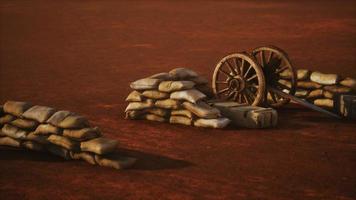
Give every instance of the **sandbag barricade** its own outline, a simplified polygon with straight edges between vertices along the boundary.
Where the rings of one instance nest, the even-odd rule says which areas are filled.
[[[214,128],[225,128],[230,122],[230,120],[222,116],[219,110],[210,106],[206,101],[207,99],[212,97],[213,95],[212,89],[208,86],[208,80],[198,74],[192,70],[185,68],[176,68],[167,73],[160,73],[133,82],[129,85],[133,90],[125,100],[129,103],[125,111],[125,115],[126,119],[142,119],[160,122],[166,122],[174,124],[190,125],[199,127]]]
[[[53,108],[44,106],[32,105],[26,102],[11,101],[7,101],[4,105],[0,107],[0,145],[8,146],[27,149],[35,151],[47,151],[53,154],[61,157],[67,160],[76,160],[80,159],[94,165],[112,167],[118,169],[126,168],[132,166],[136,160],[135,158],[119,156],[114,156],[118,141],[102,137],[102,134],[98,127],[91,127],[88,120],[84,117],[68,111],[59,111]]]

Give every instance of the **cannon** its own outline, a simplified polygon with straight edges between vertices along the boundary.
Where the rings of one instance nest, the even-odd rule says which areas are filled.
[[[294,96],[297,85],[297,75],[286,52],[275,46],[264,46],[254,49],[251,53],[243,52],[230,54],[221,59],[215,68],[212,79],[212,86],[213,92],[217,99],[232,101],[234,101],[242,105],[247,105],[278,108],[292,101],[291,100],[301,105],[336,118],[340,118],[341,117],[329,111],[314,105],[304,100]],[[283,83],[284,80],[281,75],[283,73],[289,73],[290,77],[287,84]]]

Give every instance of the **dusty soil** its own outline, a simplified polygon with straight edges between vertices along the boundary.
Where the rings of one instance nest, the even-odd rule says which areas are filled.
[[[88,117],[94,125],[100,126],[106,136],[120,140],[120,150],[125,154],[137,157],[139,161],[133,169],[121,171],[93,166],[79,161],[65,161],[47,154],[35,153],[4,148],[0,149],[0,199],[216,199],[356,199],[356,123],[338,121],[300,107],[288,106],[279,110],[279,128],[266,130],[229,129],[225,130],[212,130],[142,121],[127,121],[122,117],[126,104],[123,100],[130,90],[128,83],[138,78],[180,66],[189,67],[210,78],[217,61],[230,52],[249,51],[255,47],[267,44],[274,44],[286,50],[295,66],[356,77],[356,1],[300,1],[296,2],[270,1],[261,3],[250,1],[230,1],[222,2],[190,1],[186,3],[175,1],[69,1],[64,3],[60,1],[12,1],[3,0],[0,4],[1,11],[0,22],[0,103],[9,99],[28,101],[37,104],[75,111]]]

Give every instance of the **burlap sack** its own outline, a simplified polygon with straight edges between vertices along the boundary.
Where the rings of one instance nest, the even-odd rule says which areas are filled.
[[[155,90],[147,90],[143,92],[142,95],[148,98],[155,99],[165,99],[169,97],[169,93],[159,91]]]
[[[98,127],[94,127],[95,128],[72,129],[67,129],[63,130],[63,136],[70,138],[77,141],[83,141],[88,140],[102,136],[101,135],[101,133]]]
[[[162,73],[158,73],[153,75],[147,78],[150,78],[164,80],[171,80],[172,77],[171,77],[169,73],[164,72]]]
[[[325,74],[316,71],[312,73],[310,79],[315,82],[324,85],[333,85],[338,83],[340,78],[337,74]]]
[[[81,141],[80,147],[82,151],[86,151],[91,152],[102,155],[105,154],[110,153],[114,151],[118,144],[119,143],[115,140],[110,139],[101,137],[102,138],[96,138],[88,141],[82,142]]]
[[[47,140],[53,144],[60,146],[69,150],[75,150],[73,151],[79,150],[79,143],[66,137],[61,136],[57,135],[50,135]]]
[[[22,144],[23,147],[30,150],[35,151],[43,151],[45,150],[44,146],[36,142],[30,141],[24,141]]]
[[[314,105],[327,108],[333,108],[334,106],[334,101],[330,99],[318,99],[314,100]]]
[[[326,98],[330,99],[334,99],[334,96],[335,98],[338,94],[333,93],[329,91],[325,90],[323,93],[323,96]]]
[[[283,79],[280,79],[278,82],[283,85],[289,87],[287,88],[291,88],[291,82]]]
[[[102,156],[98,155],[95,155],[95,161],[101,166],[114,168],[119,170],[120,169],[125,169],[130,167],[135,163],[137,159],[130,157],[124,157],[116,154],[113,154],[109,155]]]
[[[16,119],[16,117],[12,115],[8,114],[5,115],[1,117],[0,118],[0,125],[5,125],[3,124],[9,123],[14,120]]]
[[[334,85],[332,86],[326,86],[325,85],[324,90],[329,91],[333,93],[341,94],[345,94],[351,92],[351,88],[349,88],[344,86],[340,86]]]
[[[210,106],[206,103],[202,101],[200,101],[196,104],[193,104],[189,102],[185,102],[183,103],[183,107],[196,115],[201,118],[211,119],[220,117],[220,111],[217,109]]]
[[[308,90],[303,90],[299,89],[295,92],[295,96],[300,98],[304,98],[308,96],[309,92]]]
[[[230,122],[231,121],[227,118],[218,118],[216,119],[199,119],[194,122],[194,126],[200,127],[211,128],[223,128],[227,126]]]
[[[144,101],[145,98],[143,96],[140,92],[136,91],[132,91],[125,100],[125,101],[134,102],[139,102]]]
[[[184,116],[188,118],[193,119],[194,117],[193,113],[188,110],[184,109],[180,109],[178,110],[172,110],[171,112],[171,116]]]
[[[176,109],[180,108],[181,104],[181,102],[177,100],[171,99],[167,99],[163,100],[159,100],[155,102],[155,106],[159,108],[170,109]]]
[[[96,163],[95,158],[93,153],[87,152],[72,152],[71,150],[70,154],[71,158],[75,160],[80,160],[80,159],[85,161],[89,163],[90,164],[95,165]]]
[[[160,83],[158,89],[163,92],[172,92],[182,90],[190,89],[194,87],[195,83],[191,81],[164,81]]]
[[[23,119],[19,118],[15,120],[10,122],[11,125],[24,129],[29,130],[33,130],[37,128],[35,127],[37,127],[39,123],[37,121],[33,120]]]
[[[69,111],[58,111],[52,115],[47,121],[47,123],[51,124],[55,126],[58,126],[67,116],[72,115],[74,114]]]
[[[5,134],[7,136],[17,139],[25,139],[28,133],[27,131],[21,129],[16,127],[9,124],[5,124],[1,130],[3,134]]]
[[[340,81],[340,83],[343,87],[344,86],[348,87],[354,90],[356,90],[356,80],[351,78],[345,78],[344,80]]]
[[[46,146],[48,151],[53,154],[61,157],[65,159],[66,160],[71,160],[70,151],[66,149],[56,145],[49,145],[47,146]]]
[[[176,68],[172,70],[168,73],[171,75],[172,79],[177,80],[185,80],[197,77],[198,76],[197,73],[192,70],[185,68]]]
[[[299,81],[297,82],[297,86],[298,88],[309,89],[317,89],[322,87],[323,86],[315,82],[307,81]]]
[[[60,135],[62,131],[61,129],[57,127],[50,124],[40,124],[36,129],[34,132],[34,134],[43,135],[52,135],[50,134]]]
[[[51,143],[48,140],[48,136],[42,135],[38,135],[33,132],[31,132],[26,136],[26,140],[34,141],[41,144],[46,145]]]
[[[132,89],[137,90],[148,90],[157,89],[159,84],[161,81],[160,79],[150,78],[144,78],[131,83],[130,86]]]
[[[20,147],[21,145],[21,141],[10,137],[0,137],[0,145],[15,147]]]
[[[46,122],[49,118],[51,116],[55,113],[55,110],[52,108],[44,106],[37,106],[37,105],[30,108],[26,111],[24,112],[22,116],[28,119],[36,120],[37,121],[41,123],[42,123]]]
[[[134,110],[130,111],[126,111],[125,114],[125,119],[138,119],[144,114],[146,114],[146,110]]]
[[[205,85],[209,83],[208,79],[205,79],[207,78],[200,76],[196,76],[198,77],[192,78],[189,80],[192,81],[197,85],[201,85],[205,84]]]
[[[321,89],[315,89],[317,90],[313,90],[308,94],[307,99],[310,99],[319,98],[323,96],[323,92],[325,92]]]
[[[297,79],[300,80],[304,80],[309,79],[310,75],[311,72],[309,70],[305,69],[298,69],[296,73],[297,73]]]
[[[196,103],[198,101],[206,98],[207,96],[198,90],[194,89],[190,89],[188,90],[178,91],[171,93],[170,98],[173,99],[180,100],[184,100],[188,101],[192,103]]]
[[[146,100],[142,102],[130,102],[128,106],[126,107],[125,112],[133,110],[141,110],[154,107],[154,105],[155,105],[153,100],[149,99]]]
[[[169,120],[170,123],[175,124],[181,124],[190,126],[192,124],[192,120],[193,119],[182,116],[171,116]]]
[[[142,119],[145,119],[151,121],[163,122],[167,121],[165,118],[154,114],[146,114],[142,116]]]
[[[152,114],[162,117],[165,117],[169,115],[170,113],[170,111],[166,109],[158,108],[149,108],[151,109],[147,109],[146,112]]]
[[[281,78],[286,79],[291,79],[292,75],[293,74],[291,70],[287,69],[283,71],[279,74]]]
[[[8,101],[3,105],[4,112],[11,114],[18,117],[21,117],[24,112],[32,106],[32,105],[26,102],[12,101]]]
[[[83,116],[75,115],[69,115],[62,121],[58,124],[58,127],[66,129],[71,129],[82,128],[89,127],[89,121],[85,118]]]

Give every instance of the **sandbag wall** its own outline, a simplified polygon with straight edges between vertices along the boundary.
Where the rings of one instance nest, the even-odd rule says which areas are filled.
[[[332,110],[339,110],[336,108],[337,102],[341,94],[349,94],[356,95],[356,80],[351,78],[343,78],[336,74],[326,74],[316,71],[312,71],[305,69],[298,69],[297,72],[297,88],[295,96],[306,100],[318,106],[326,108]],[[290,87],[290,82],[291,74],[286,69],[281,75],[282,80],[279,82]]]
[[[0,124],[1,128],[0,135],[0,145],[3,145],[37,151],[47,151],[53,154],[68,160],[74,159],[75,160],[81,159],[91,164],[96,165],[112,167],[118,169],[129,167],[135,162],[134,158],[123,157],[111,153],[117,148],[118,141],[102,137],[101,131],[96,127],[91,127],[87,119],[82,116],[76,114],[68,111],[58,111],[52,108],[44,106],[32,105],[26,102],[8,101],[0,109]]]
[[[142,119],[161,122],[167,122],[175,124],[192,125],[199,127],[218,128],[224,128],[230,123],[229,119],[222,117],[219,110],[210,106],[206,101],[207,97],[212,97],[212,92],[208,84],[208,80],[200,76],[195,72],[186,68],[176,68],[167,73],[161,73],[153,75],[149,77],[132,82],[130,86],[133,90],[125,100],[129,103],[125,111],[125,115],[127,119]]]

